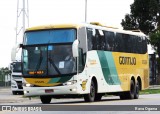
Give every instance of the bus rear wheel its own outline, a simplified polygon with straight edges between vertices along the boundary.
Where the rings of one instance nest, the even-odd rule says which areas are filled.
[[[101,99],[104,94],[98,93],[100,94],[97,93],[95,97],[95,101],[101,101]]]
[[[84,96],[84,100],[87,102],[93,102],[95,100],[96,90],[95,83],[93,81],[92,79],[90,89],[90,93],[89,94],[85,94]]]
[[[49,104],[51,101],[52,97],[50,96],[40,96],[41,102],[44,104]]]
[[[137,99],[139,98],[139,91],[140,87],[139,89],[140,86],[138,80],[135,87],[135,91],[134,98]]]
[[[133,80],[131,80],[130,87],[130,91],[128,93],[128,99],[134,99],[135,91],[135,85]]]
[[[17,95],[17,92],[16,91],[12,91],[13,96],[14,95]]]
[[[130,91],[122,93],[120,96],[120,99],[124,100],[125,99],[134,99],[135,95],[135,85],[133,80],[131,80],[130,87]]]

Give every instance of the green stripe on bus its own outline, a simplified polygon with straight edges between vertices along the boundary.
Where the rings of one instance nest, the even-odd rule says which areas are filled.
[[[112,54],[112,52],[110,52],[104,51],[106,52],[102,51],[97,51],[97,52],[100,62],[103,74],[106,81],[109,85],[120,85],[120,82],[116,68]]]

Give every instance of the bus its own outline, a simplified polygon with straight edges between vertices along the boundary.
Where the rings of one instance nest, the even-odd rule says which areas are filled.
[[[21,61],[17,60],[19,61],[15,61],[11,63],[11,90],[13,95],[22,94],[23,94],[23,90],[22,81],[22,79],[23,81],[22,76]]]
[[[42,103],[46,104],[51,102],[52,98],[61,97],[65,96],[68,97],[76,97],[83,96],[85,101],[88,102],[100,101],[102,97],[106,94],[111,94],[120,96],[120,99],[138,99],[139,95],[139,91],[148,88],[149,84],[149,66],[147,50],[147,37],[143,33],[139,32],[128,31],[122,30],[115,28],[104,26],[98,23],[93,23],[87,24],[59,24],[44,26],[40,26],[29,28],[25,31],[23,44],[19,45],[22,49],[22,70],[24,81],[23,85],[24,91],[24,95],[29,97],[34,96],[39,96]]]

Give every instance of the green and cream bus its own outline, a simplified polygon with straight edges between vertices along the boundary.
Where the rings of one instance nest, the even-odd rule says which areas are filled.
[[[56,25],[40,26],[29,28],[25,31],[23,44],[19,45],[22,49],[22,65],[24,82],[23,87],[25,96],[40,96],[42,103],[50,103],[52,98],[58,97],[69,96],[83,96],[86,102],[91,102],[101,100],[101,97],[106,94],[110,94],[119,95],[121,99],[137,99],[139,96],[139,91],[148,88],[149,84],[149,67],[147,49],[147,41],[146,37],[143,33],[130,31],[126,31],[104,26],[98,23],[93,23],[89,24],[62,24]]]

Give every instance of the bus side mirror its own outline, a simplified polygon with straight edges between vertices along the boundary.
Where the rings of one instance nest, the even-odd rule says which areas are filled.
[[[79,41],[77,39],[73,42],[72,47],[73,57],[78,57],[78,47]]]
[[[22,45],[18,44],[14,46],[11,51],[11,61],[16,61],[16,55],[18,51],[18,50],[21,46]]]

